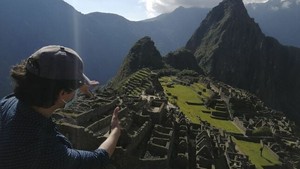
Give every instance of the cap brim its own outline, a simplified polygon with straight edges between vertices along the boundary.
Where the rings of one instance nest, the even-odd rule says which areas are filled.
[[[85,84],[93,86],[99,85],[99,82],[94,80],[90,80],[85,74],[83,74],[84,82]]]

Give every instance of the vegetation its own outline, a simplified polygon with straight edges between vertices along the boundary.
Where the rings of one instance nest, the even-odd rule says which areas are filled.
[[[166,76],[173,76],[177,74],[178,72],[179,74],[179,70],[169,67],[165,68],[157,70],[156,69],[156,73],[157,73],[159,77]],[[166,66],[168,66],[167,64]]]
[[[263,166],[270,166],[279,165],[281,164],[277,157],[273,155],[271,151],[265,147],[264,149],[263,147],[262,157],[260,154],[260,150],[262,146],[260,143],[257,143],[239,140],[237,139],[232,140],[235,142],[241,152],[249,156],[250,161],[255,165],[257,169],[263,169],[262,165]]]
[[[151,73],[150,69],[146,68],[144,68],[132,74],[127,78],[117,84],[116,88],[119,93],[126,93],[129,95],[135,96],[138,95],[143,94],[141,93],[153,85],[152,84],[151,80],[149,80],[150,74]]]
[[[223,120],[215,119],[211,117],[211,112],[216,110],[209,108],[205,106],[205,101],[213,94],[204,84],[198,83],[193,83],[192,85],[188,86],[181,85],[176,83],[176,77],[163,77],[159,80],[162,85],[167,96],[170,102],[175,104],[180,107],[180,109],[192,123],[200,123],[200,121],[206,121],[212,125],[218,128],[225,130],[229,132],[238,133],[242,133],[231,121],[227,120]],[[262,156],[260,156],[261,151],[260,150],[262,146],[260,143],[245,141],[234,139],[233,141],[237,144],[238,148],[242,153],[247,155],[252,163],[257,167],[255,168],[261,169],[265,166],[269,166],[280,165],[281,163],[277,157],[266,147],[263,149]],[[266,127],[262,127],[254,130],[253,134],[258,136],[263,135],[268,135],[272,134],[270,128]],[[187,102],[194,103],[204,103],[202,104],[187,104]]]
[[[271,130],[270,127],[263,126],[263,127],[258,128],[253,131],[252,134],[252,135],[257,136],[272,136],[273,135]]]
[[[196,77],[200,75],[196,72],[197,71],[192,70],[185,69],[181,71],[176,75],[179,76],[189,76]]]
[[[163,58],[163,59],[168,66],[169,64],[169,66],[179,70],[192,70],[199,73],[202,72],[200,68],[197,63],[197,61],[194,56],[192,52],[183,48],[181,49],[179,49],[173,52],[168,53],[166,57]]]
[[[205,85],[199,83],[195,83],[190,86],[186,86],[177,84],[173,84],[176,77],[161,77],[160,80],[165,92],[168,97],[170,102],[178,106],[181,110],[192,123],[196,123],[198,124],[202,121],[207,121],[212,125],[218,128],[223,129],[229,132],[238,133],[242,133],[231,121],[212,118],[210,113],[204,113],[207,112],[218,111],[216,110],[207,108],[205,105],[205,101],[210,97],[212,93],[207,89],[206,89]],[[200,103],[196,105],[192,104],[188,104],[187,102]],[[196,92],[201,91],[201,96]]]

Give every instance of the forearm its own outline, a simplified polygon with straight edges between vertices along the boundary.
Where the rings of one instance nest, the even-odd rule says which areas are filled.
[[[110,134],[106,140],[101,144],[99,148],[102,149],[104,149],[109,155],[109,157],[111,157],[115,149],[119,138],[121,134],[121,129],[119,127],[115,127],[117,128],[112,129]]]

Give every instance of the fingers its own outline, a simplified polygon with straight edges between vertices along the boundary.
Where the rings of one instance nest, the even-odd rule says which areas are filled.
[[[113,115],[118,115],[120,109],[118,105],[114,110]]]
[[[117,106],[114,110],[112,116],[110,129],[109,133],[110,133],[112,129],[116,128],[120,128],[120,122],[118,117],[120,108]]]
[[[89,82],[91,83],[88,85],[92,86],[96,86],[100,84],[98,81],[93,80]]]

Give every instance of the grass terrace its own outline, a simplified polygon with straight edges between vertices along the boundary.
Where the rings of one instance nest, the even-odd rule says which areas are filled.
[[[218,111],[211,108],[207,108],[204,103],[212,94],[212,92],[206,88],[204,84],[199,83],[195,83],[189,86],[185,86],[177,84],[172,80],[177,77],[161,77],[160,81],[168,97],[170,102],[180,107],[181,110],[192,123],[198,123],[202,120],[208,122],[215,127],[220,128],[229,132],[236,133],[243,133],[239,128],[234,125],[230,120],[223,120],[212,118],[211,113],[213,111]],[[242,153],[248,155],[251,162],[259,169],[263,169],[263,166],[271,166],[280,165],[281,163],[276,156],[274,156],[270,150],[266,148],[263,149],[263,156],[260,156],[260,143],[257,143],[246,141],[234,139],[234,141]],[[187,102],[198,103],[200,104],[187,104]],[[200,90],[201,94],[198,94]]]
[[[123,92],[127,92],[128,95],[135,96],[142,94],[142,92],[151,86],[151,82],[148,79],[151,72],[150,69],[145,69],[147,68],[143,69],[142,69],[133,74],[122,83],[122,88]]]
[[[241,152],[249,156],[250,161],[255,165],[257,169],[263,169],[263,166],[269,166],[280,165],[281,163],[276,156],[274,156],[270,150],[266,148],[263,149],[262,157],[261,155],[260,157],[260,152],[261,144],[259,143],[257,143],[246,141],[236,139],[232,140],[235,142]]]
[[[172,84],[175,77],[161,77],[160,80],[165,92],[168,97],[170,102],[178,106],[181,110],[192,123],[199,124],[201,120],[209,122],[212,125],[218,128],[220,128],[229,132],[236,133],[242,133],[232,122],[228,120],[224,120],[216,119],[211,117],[211,112],[216,110],[207,108],[205,105],[205,101],[212,95],[212,92],[206,88],[204,84],[199,83],[195,83],[190,86],[185,86],[177,84]],[[187,104],[191,102],[193,104]],[[201,94],[198,93],[201,92]]]

